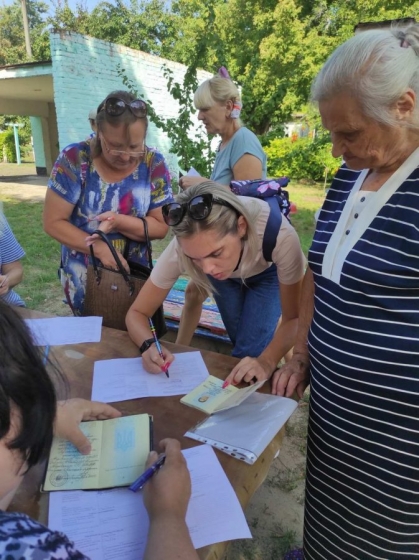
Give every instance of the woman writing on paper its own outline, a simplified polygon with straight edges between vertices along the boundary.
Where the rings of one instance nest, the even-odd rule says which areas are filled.
[[[243,125],[240,119],[240,114],[242,106],[240,93],[237,87],[230,78],[226,69],[222,67],[216,75],[202,83],[195,92],[194,99],[195,106],[198,110],[198,119],[202,121],[208,134],[218,134],[221,138],[210,179],[215,182],[229,187],[231,180],[253,180],[266,178],[267,170],[267,159],[262,147],[256,135]],[[192,282],[189,282],[185,292],[185,303],[183,308],[176,342],[185,345],[189,345],[200,318],[202,310],[202,305],[208,294]],[[179,183],[183,190],[206,181],[205,177],[189,176],[182,176]]]
[[[223,320],[233,344],[233,355],[243,358],[229,376],[228,382],[237,383],[244,379],[245,381],[269,379],[281,358],[293,347],[298,323],[300,290],[305,264],[297,234],[285,218],[276,236],[270,262],[265,260],[263,254],[263,240],[271,210],[269,204],[263,200],[235,195],[220,185],[208,181],[177,195],[176,202],[163,206],[163,215],[167,224],[173,227],[174,238],[160,257],[149,279],[128,312],[126,323],[132,340],[140,347],[146,369],[152,373],[158,373],[164,365],[152,338],[148,320],[165,299],[180,274],[187,273],[198,286],[209,292],[213,292]],[[280,296],[283,302],[281,325],[277,328],[280,315],[277,304]],[[175,358],[163,347],[166,365]]]
[[[98,107],[96,118],[97,134],[93,138],[65,147],[56,162],[49,181],[44,210],[44,230],[62,244],[62,262],[61,279],[67,300],[76,316],[83,313],[87,268],[90,251],[88,245],[93,242],[95,254],[106,268],[116,268],[116,263],[104,241],[89,236],[94,230],[99,229],[109,235],[124,265],[128,269],[127,260],[147,265],[144,225],[140,217],[146,217],[150,239],[164,239],[168,229],[162,218],[161,206],[172,199],[169,173],[163,157],[160,153],[146,146],[147,120],[147,104],[126,91],[116,91],[109,94]]]
[[[9,506],[26,473],[48,457],[53,435],[70,440],[84,454],[90,453],[90,443],[79,428],[81,420],[95,420],[118,417],[121,413],[109,405],[79,399],[57,402],[54,386],[43,364],[43,358],[37,347],[33,347],[30,335],[24,322],[10,306],[0,302],[0,426],[0,557],[15,560],[34,558],[45,560],[89,560],[64,533],[51,530],[22,513],[10,511]],[[174,440],[164,440],[163,445],[166,456],[165,464],[144,488],[144,501],[150,520],[149,534],[144,560],[198,560],[198,556],[193,547],[185,520],[191,490],[189,473],[178,442]],[[154,463],[158,455],[154,452],[149,456],[148,465]]]
[[[299,330],[292,360],[274,376],[273,393],[290,396],[296,388],[300,397],[309,381],[311,389],[308,437],[304,546],[304,559],[360,558],[364,559],[419,559],[419,167],[419,24],[402,29],[369,30],[355,35],[334,52],[321,70],[312,87],[312,97],[318,103],[323,124],[331,133],[334,157],[343,157],[346,162],[337,173],[325,200],[309,254],[309,265],[304,282]]]

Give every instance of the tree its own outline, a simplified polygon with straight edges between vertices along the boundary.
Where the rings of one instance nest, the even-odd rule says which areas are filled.
[[[26,51],[22,19],[21,4],[19,0],[15,0],[12,4],[0,7],[0,65],[15,64],[28,61]],[[44,2],[33,0],[27,0],[27,10],[31,41],[33,41],[35,37],[43,32],[45,25],[45,15],[48,9]]]

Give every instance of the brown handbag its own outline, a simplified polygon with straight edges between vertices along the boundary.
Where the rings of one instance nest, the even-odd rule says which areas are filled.
[[[149,240],[148,231],[146,220],[143,220],[149,258],[149,268],[137,263],[129,262],[130,275],[124,268],[114,247],[106,235],[100,230],[95,231],[108,246],[118,266],[118,270],[114,270],[104,267],[94,255],[93,245],[90,245],[91,261],[87,269],[87,280],[83,316],[103,316],[103,326],[126,331],[125,318],[128,310],[150,275],[152,269],[151,244]],[[152,320],[159,338],[167,332],[164,316],[163,305],[153,315]]]

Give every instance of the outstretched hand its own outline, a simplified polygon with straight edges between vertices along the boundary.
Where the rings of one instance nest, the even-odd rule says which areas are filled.
[[[309,372],[309,358],[307,354],[294,353],[292,359],[281,368],[274,373],[272,383],[272,393],[281,396],[292,397],[295,391],[296,391],[299,398],[302,398],[305,388],[308,386],[310,377]]]
[[[90,453],[91,449],[91,445],[88,439],[80,429],[80,422],[85,421],[102,420],[120,417],[121,413],[110,405],[103,403],[78,398],[75,398],[64,401],[58,401],[54,433],[56,436],[70,441],[82,454],[86,455]]]
[[[255,358],[245,357],[236,365],[228,376],[225,381],[224,386],[231,385],[229,384],[236,385],[243,381],[248,383],[252,382],[256,379],[258,381],[266,380],[270,378],[272,374],[272,368],[270,364],[261,357]]]

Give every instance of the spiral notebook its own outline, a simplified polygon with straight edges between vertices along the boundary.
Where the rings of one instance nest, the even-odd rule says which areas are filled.
[[[260,393],[253,393],[243,402],[239,406],[218,412],[198,424],[193,428],[185,433],[186,437],[208,444],[244,462],[251,464],[255,462],[295,410],[298,405],[296,401],[289,398]]]

